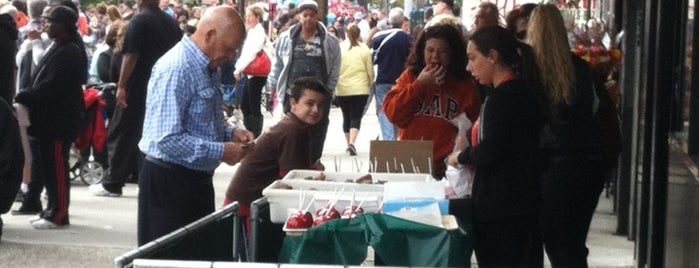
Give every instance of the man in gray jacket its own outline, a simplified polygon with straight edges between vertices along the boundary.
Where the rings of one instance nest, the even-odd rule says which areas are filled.
[[[337,39],[327,32],[326,28],[318,21],[318,6],[316,2],[311,0],[304,0],[298,7],[300,19],[298,24],[291,27],[285,32],[281,34],[276,44],[275,61],[268,79],[269,87],[275,89],[279,103],[283,104],[285,113],[290,111],[289,101],[290,87],[293,81],[301,77],[314,77],[323,83],[333,97],[338,80],[341,62],[341,53]],[[330,106],[328,103],[325,107],[322,120],[310,129],[311,138],[309,142],[310,160],[313,164],[321,159],[323,147],[327,132],[329,121],[328,117]]]

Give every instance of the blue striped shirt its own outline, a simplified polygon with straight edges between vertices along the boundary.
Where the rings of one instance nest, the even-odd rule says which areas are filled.
[[[148,86],[145,117],[142,138],[139,144],[140,150],[147,155],[169,163],[178,164],[194,170],[213,172],[220,163],[224,152],[224,141],[230,141],[234,128],[225,123],[221,107],[223,94],[219,91],[220,85],[220,72],[209,70],[208,65],[210,60],[195,44],[189,37],[184,36],[181,41],[160,58],[153,67]]]

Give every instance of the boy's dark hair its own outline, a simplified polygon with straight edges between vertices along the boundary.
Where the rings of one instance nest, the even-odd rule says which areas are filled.
[[[325,88],[325,87],[318,79],[311,77],[300,77],[293,82],[291,89],[291,93],[290,97],[297,101],[301,98],[304,90],[309,90],[317,92],[323,94],[328,101],[329,97],[329,92]]]

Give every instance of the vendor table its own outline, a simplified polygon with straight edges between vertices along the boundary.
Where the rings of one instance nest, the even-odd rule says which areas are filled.
[[[300,236],[286,235],[279,259],[281,263],[321,264],[359,265],[367,258],[367,246],[371,246],[374,250],[377,258],[381,259],[386,266],[451,267],[470,267],[470,262],[472,250],[472,226],[459,221],[459,228],[450,230],[405,220],[384,214],[364,214],[352,219],[334,220],[308,230]]]

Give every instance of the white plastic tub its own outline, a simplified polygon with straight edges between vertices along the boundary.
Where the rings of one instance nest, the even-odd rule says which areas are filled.
[[[367,199],[362,206],[367,213],[378,211],[384,191],[384,184],[363,184],[345,181],[349,180],[353,181],[367,174],[342,172],[324,172],[326,176],[326,181],[308,180],[304,179],[310,176],[315,178],[321,171],[305,170],[292,170],[281,180],[277,180],[264,189],[262,193],[266,196],[270,206],[270,218],[273,223],[284,223],[290,214],[300,209],[305,209],[313,199],[314,203],[309,206],[309,211],[315,216],[316,209],[327,205],[330,200],[336,196],[338,200],[334,207],[341,213],[351,202],[353,190],[357,206],[363,200]],[[388,183],[400,181],[423,181],[432,180],[428,174],[405,174],[371,173],[372,178],[375,183],[380,180]],[[301,188],[306,195],[304,203],[299,209],[299,197],[301,193]],[[293,189],[279,189],[280,182],[289,185]]]

